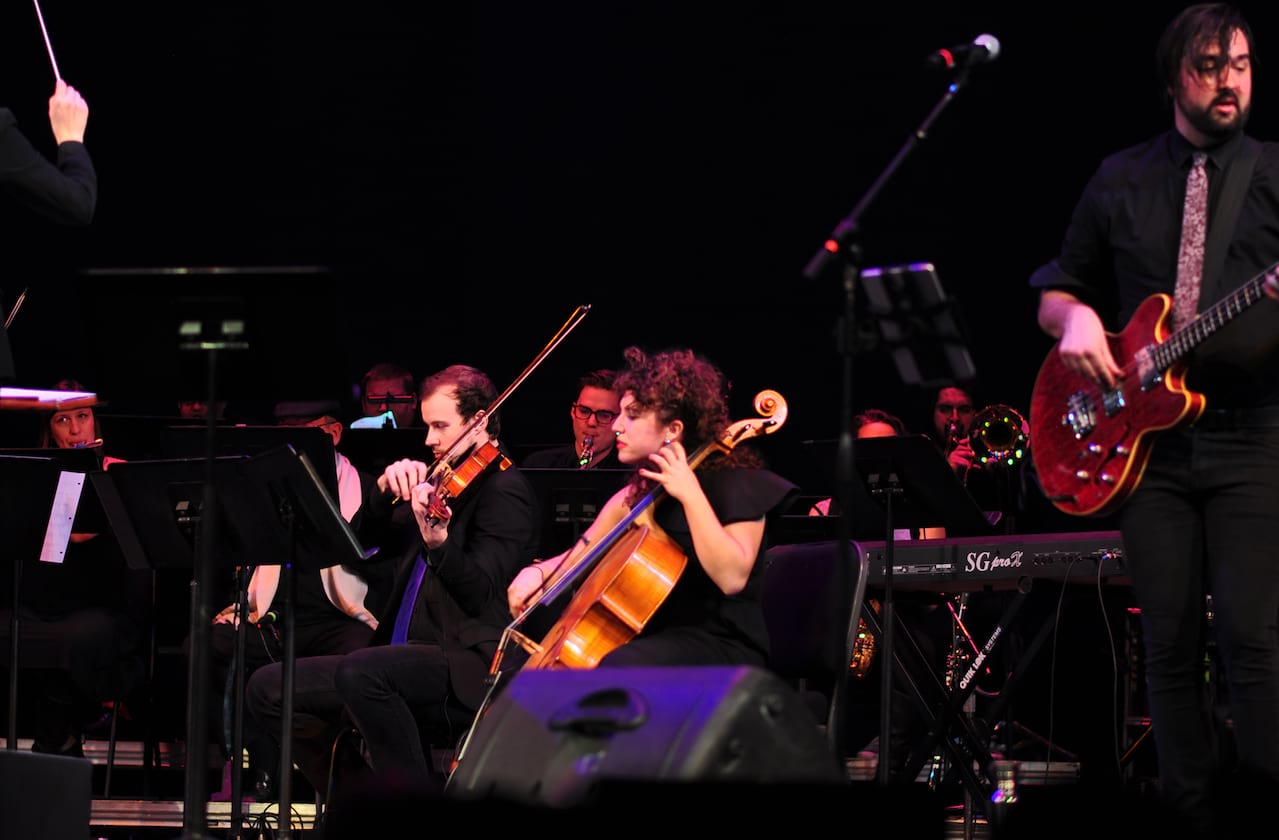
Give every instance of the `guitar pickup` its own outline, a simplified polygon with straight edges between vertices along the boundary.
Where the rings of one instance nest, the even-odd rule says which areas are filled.
[[[1067,397],[1067,409],[1062,418],[1062,424],[1070,429],[1076,439],[1081,439],[1091,434],[1095,427],[1095,415],[1093,402],[1089,395],[1083,391],[1075,391]]]
[[[1105,412],[1108,417],[1112,417],[1126,406],[1126,401],[1122,389],[1116,388],[1103,393],[1103,403]]]

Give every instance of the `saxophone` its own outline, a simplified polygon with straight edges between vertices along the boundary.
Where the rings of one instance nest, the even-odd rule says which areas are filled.
[[[853,676],[859,678],[865,676],[869,669],[874,657],[876,646],[875,636],[871,633],[865,619],[859,615],[857,634],[853,645],[850,666],[850,670]]]

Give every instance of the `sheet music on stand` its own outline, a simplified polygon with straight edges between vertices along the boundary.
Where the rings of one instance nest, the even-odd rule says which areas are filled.
[[[93,446],[74,449],[40,449],[0,451],[0,546],[4,547],[1,556],[12,564],[10,603],[10,663],[19,663],[21,574],[23,558],[34,550],[46,562],[60,562],[70,537],[70,525],[81,517],[80,500],[85,474],[100,467],[99,450]],[[0,409],[17,411],[40,410],[52,411],[97,405],[97,395],[91,392],[23,388],[4,386],[0,388]],[[16,718],[18,695],[18,667],[10,667],[8,716],[6,749],[17,749]],[[35,523],[41,539],[27,550],[25,540],[36,536],[31,523]],[[37,528],[41,520],[45,523],[43,532]],[[89,510],[100,511],[95,505]]]

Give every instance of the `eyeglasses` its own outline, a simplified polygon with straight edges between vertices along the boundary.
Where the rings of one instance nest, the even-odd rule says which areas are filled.
[[[601,409],[592,409],[586,406],[574,402],[571,407],[573,416],[577,419],[584,421],[589,420],[593,414],[600,424],[607,425],[611,424],[618,416],[618,412]]]

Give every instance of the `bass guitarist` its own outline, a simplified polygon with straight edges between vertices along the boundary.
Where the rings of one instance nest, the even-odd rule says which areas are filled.
[[[1279,788],[1279,558],[1272,543],[1279,526],[1279,311],[1268,266],[1279,258],[1279,144],[1257,142],[1243,134],[1251,108],[1254,56],[1252,31],[1238,10],[1224,3],[1188,7],[1167,26],[1156,49],[1159,83],[1172,107],[1173,129],[1105,158],[1083,192],[1067,230],[1059,257],[1034,272],[1029,284],[1040,291],[1038,324],[1059,341],[1045,365],[1060,365],[1062,382],[1036,382],[1037,392],[1056,387],[1067,405],[1078,384],[1126,394],[1096,406],[1095,423],[1130,423],[1120,453],[1142,450],[1117,507],[1127,566],[1141,612],[1149,709],[1157,754],[1160,792],[1168,815],[1199,838],[1234,836],[1270,807]],[[1149,389],[1133,385],[1149,371],[1149,359],[1125,357],[1126,342],[1106,331],[1111,316],[1129,332],[1144,330],[1151,345],[1178,340],[1182,327],[1190,337],[1212,335]],[[1221,683],[1204,686],[1205,598],[1211,594]],[[1179,408],[1167,420],[1142,428],[1142,401],[1163,399]],[[1078,421],[1074,413],[1032,415],[1032,437],[1039,445],[1039,428]],[[1215,703],[1226,698],[1234,737],[1209,723]],[[1249,284],[1263,291],[1235,306],[1213,307]],[[1037,449],[1034,457],[1041,475],[1053,466],[1042,461],[1055,453]],[[1204,326],[1211,308],[1213,322],[1233,321],[1216,331]],[[1076,434],[1086,444],[1091,426]]]

